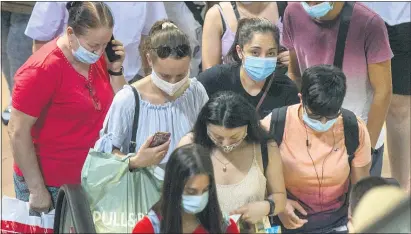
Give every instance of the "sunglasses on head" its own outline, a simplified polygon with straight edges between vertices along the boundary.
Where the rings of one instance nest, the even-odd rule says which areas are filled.
[[[163,59],[169,57],[173,52],[175,53],[177,57],[185,57],[189,55],[190,47],[187,45],[180,45],[174,48],[169,47],[169,46],[164,45],[156,48],[151,48],[155,51],[156,51],[158,57]]]

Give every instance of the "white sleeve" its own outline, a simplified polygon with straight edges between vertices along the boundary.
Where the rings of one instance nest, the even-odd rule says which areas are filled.
[[[50,41],[56,37],[59,31],[61,32],[66,22],[64,22],[67,17],[68,12],[65,6],[67,2],[36,2],[26,29],[25,34],[29,37],[35,40],[44,41]]]
[[[154,23],[160,20],[167,19],[168,17],[163,2],[146,2],[146,11],[145,16],[144,27],[141,34],[146,36],[149,35],[150,30]]]

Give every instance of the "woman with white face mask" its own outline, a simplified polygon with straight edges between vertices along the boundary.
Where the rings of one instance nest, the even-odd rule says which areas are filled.
[[[223,212],[233,214],[241,214],[243,220],[249,223],[256,223],[262,220],[265,216],[278,214],[284,210],[286,198],[281,159],[276,144],[270,141],[267,144],[268,134],[260,127],[259,120],[254,107],[239,95],[232,92],[222,92],[211,97],[208,103],[204,106],[194,127],[193,132],[187,135],[180,141],[179,145],[193,143],[200,144],[210,150],[215,174],[219,202]]]
[[[239,21],[234,43],[227,56],[231,58],[232,63],[217,65],[208,69],[199,75],[199,80],[204,86],[209,96],[220,91],[232,91],[239,94],[244,97],[255,107],[262,118],[269,114],[274,108],[298,103],[298,93],[297,88],[293,81],[287,76],[278,71],[279,67],[278,64],[280,47],[279,40],[280,33],[278,28],[267,19],[255,18],[246,18]]]
[[[212,163],[210,159],[210,151],[198,145],[192,144],[177,149],[171,154],[170,159],[166,167],[162,195],[159,202],[149,211],[148,215],[138,222],[132,233],[239,233],[238,229],[234,221],[223,215],[220,209],[218,200]]]
[[[129,147],[131,142],[135,142],[136,156],[130,159],[130,168],[144,167],[166,163],[169,155],[182,137],[190,131],[202,106],[207,102],[208,97],[204,88],[195,78],[189,79],[189,73],[191,57],[191,49],[188,37],[170,21],[157,21],[150,31],[145,50],[148,61],[152,68],[152,74],[131,85],[125,85],[115,97],[105,120],[100,139],[96,144],[96,148],[106,152],[121,155],[125,155],[132,151]],[[136,103],[134,91],[137,91],[139,111],[137,115],[138,124],[136,138],[132,140],[132,132]],[[159,132],[165,132],[171,135],[163,141],[154,139],[154,135]],[[155,146],[151,145],[156,142],[161,144]]]

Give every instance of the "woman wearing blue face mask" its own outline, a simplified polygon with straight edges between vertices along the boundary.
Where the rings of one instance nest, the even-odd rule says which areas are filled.
[[[126,83],[122,71],[122,64],[125,56],[122,44],[116,40],[112,40],[112,48],[119,57],[112,62],[106,60],[105,50],[112,37],[114,21],[109,7],[101,2],[68,2],[67,7],[69,15],[67,27],[64,34],[49,42],[33,54],[16,73],[11,116],[8,130],[11,142],[13,155],[15,162],[14,186],[17,198],[26,201],[30,201],[32,213],[37,215],[41,212],[47,212],[56,200],[59,187],[64,184],[80,184],[81,170],[89,150],[98,138],[98,132],[102,125],[115,93]]]
[[[218,202],[212,163],[210,157],[210,151],[198,145],[191,144],[176,149],[171,155],[165,171],[162,195],[159,202],[153,208],[134,228],[133,233],[239,233],[238,229],[234,221],[222,214]]]
[[[279,107],[298,103],[297,89],[295,84],[285,75],[276,72],[277,66],[277,56],[280,50],[279,39],[279,29],[267,19],[255,18],[246,18],[239,21],[235,41],[228,55],[234,61],[228,64],[218,65],[208,69],[199,75],[199,79],[203,84],[206,89],[209,96],[217,92],[226,90],[235,92],[246,98],[257,110],[262,118],[271,112],[272,109]]]

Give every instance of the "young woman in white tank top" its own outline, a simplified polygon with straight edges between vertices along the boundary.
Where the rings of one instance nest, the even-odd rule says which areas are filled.
[[[249,223],[256,223],[262,220],[266,215],[276,215],[284,209],[286,198],[281,158],[275,152],[279,150],[275,143],[268,141],[267,133],[259,126],[259,118],[254,107],[241,96],[232,92],[223,92],[211,97],[202,110],[192,132],[181,139],[179,146],[194,142],[212,150],[211,154],[215,176],[218,198],[222,211],[231,214],[242,214],[242,218]]]

